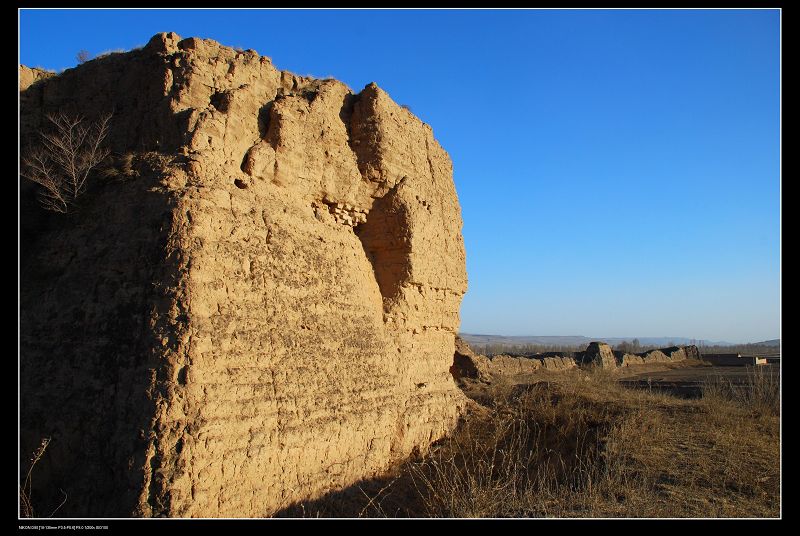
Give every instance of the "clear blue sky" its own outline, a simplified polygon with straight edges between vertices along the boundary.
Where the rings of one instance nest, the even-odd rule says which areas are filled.
[[[276,66],[299,74],[336,77],[357,91],[373,80],[430,125],[454,162],[454,178],[463,212],[469,288],[462,305],[462,331],[511,335],[670,336],[741,342],[778,338],[780,326],[780,13],[776,10],[611,10],[419,11],[21,10],[20,15],[20,63],[58,70],[76,65],[75,54],[83,48],[93,54],[145,44],[153,34],[163,31],[212,39],[270,56]]]

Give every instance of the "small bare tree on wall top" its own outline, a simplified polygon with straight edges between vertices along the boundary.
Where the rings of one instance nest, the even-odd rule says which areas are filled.
[[[108,134],[112,115],[108,114],[93,122],[87,123],[83,117],[60,112],[47,116],[53,127],[52,132],[40,132],[41,144],[31,148],[22,157],[21,176],[42,186],[39,200],[45,209],[66,214],[78,197],[85,191],[87,180],[91,173],[108,155],[110,151],[101,146]]]
[[[85,63],[87,61],[91,59],[91,55],[89,51],[82,49],[76,55],[76,60],[77,60],[79,64]]]

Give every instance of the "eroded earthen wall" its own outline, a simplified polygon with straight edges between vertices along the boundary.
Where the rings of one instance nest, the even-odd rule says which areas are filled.
[[[450,375],[460,300],[466,288],[461,219],[449,159],[429,128],[372,84],[356,95],[338,81],[308,79],[281,72],[252,51],[238,52],[209,41],[161,34],[141,50],[99,59],[32,86],[37,97],[23,115],[33,118],[68,105],[88,117],[114,111],[111,145],[118,154],[151,155],[149,168],[130,180],[104,184],[86,195],[90,209],[45,225],[28,261],[31,271],[50,261],[60,267],[51,273],[34,273],[23,281],[22,374],[52,394],[42,400],[30,384],[23,383],[23,451],[40,436],[53,435],[51,448],[56,458],[76,436],[97,453],[96,462],[72,448],[69,474],[52,473],[49,484],[72,482],[83,491],[62,511],[72,515],[260,516],[383,471],[391,461],[426,447],[452,427],[466,402]],[[91,492],[89,483],[99,464],[108,468],[101,494]],[[56,351],[69,332],[76,345],[66,360]],[[41,413],[68,400],[75,406],[45,419]],[[71,291],[42,299],[44,286]],[[52,363],[54,374],[34,374],[41,362]],[[92,414],[92,424],[75,424]],[[124,499],[107,496],[124,489]],[[73,316],[54,314],[65,307]],[[40,335],[46,319],[48,336]]]

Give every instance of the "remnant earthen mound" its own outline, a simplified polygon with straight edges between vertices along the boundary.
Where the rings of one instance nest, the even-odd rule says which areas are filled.
[[[462,381],[466,378],[486,383],[491,383],[490,364],[489,360],[485,355],[476,354],[466,342],[458,336],[456,336],[455,343],[455,349],[453,365],[450,370],[454,378],[458,381]]]
[[[677,362],[689,359],[697,360],[700,356],[697,346],[686,346],[655,349],[638,354],[613,351],[606,342],[591,342],[586,350],[574,352],[549,352],[520,355],[497,354],[489,358],[476,354],[464,341],[457,337],[454,361],[451,371],[457,380],[465,378],[479,378],[488,384],[493,376],[526,375],[540,370],[555,371],[563,371],[573,369],[579,365],[610,369],[642,364],[665,362]]]
[[[601,342],[591,342],[588,346],[586,350],[582,355],[582,363],[590,363],[601,368],[615,368],[617,364],[615,357],[611,348],[607,343]]]
[[[20,66],[22,144],[34,143],[47,113],[68,110],[90,119],[114,112],[108,143],[113,152],[114,179],[97,178],[72,216],[42,216],[29,183],[22,191],[21,372],[21,465],[25,473],[30,454],[45,436],[52,440],[36,470],[33,498],[45,513],[69,494],[59,516],[264,516],[299,499],[308,499],[375,474],[416,449],[423,449],[451,429],[467,402],[449,374],[466,276],[460,212],[449,158],[426,125],[372,83],[356,94],[338,80],[303,77],[276,69],[268,57],[170,33],[156,35],[143,49],[101,57],[52,77]]]

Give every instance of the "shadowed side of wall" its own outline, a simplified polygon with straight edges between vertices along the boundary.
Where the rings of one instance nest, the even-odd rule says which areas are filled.
[[[145,455],[154,432],[151,427],[161,391],[168,384],[161,356],[166,346],[160,337],[177,337],[185,320],[175,308],[175,288],[165,282],[176,279],[182,259],[171,243],[174,201],[168,191],[147,188],[146,183],[157,183],[154,177],[143,177],[141,182],[88,193],[80,215],[53,219],[21,266],[20,363],[20,430],[21,468],[25,474],[31,453],[45,437],[52,440],[33,473],[33,500],[37,515],[48,515],[67,497],[57,515],[78,516],[93,514],[128,516],[137,509],[150,472]]]

